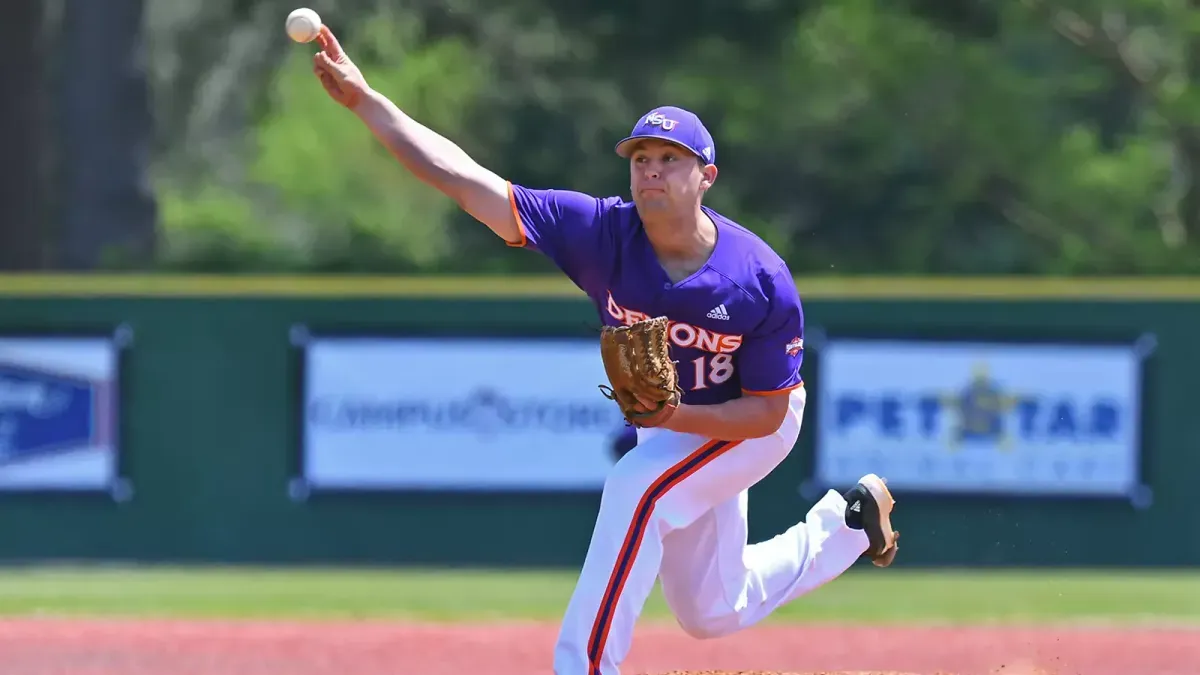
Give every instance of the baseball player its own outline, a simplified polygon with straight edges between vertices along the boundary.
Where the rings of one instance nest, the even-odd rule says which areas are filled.
[[[807,397],[800,372],[803,352],[803,313],[792,275],[780,257],[751,232],[701,203],[718,176],[715,145],[697,116],[677,107],[659,107],[638,119],[630,136],[616,144],[616,154],[629,161],[632,202],[562,190],[535,189],[511,183],[477,163],[455,144],[416,121],[371,87],[328,29],[323,27],[313,69],[329,96],[352,111],[412,174],[442,192],[511,246],[544,254],[592,299],[606,326],[622,326],[665,315],[671,355],[678,369],[679,404],[636,425],[637,444],[617,461],[603,489],[598,516],[580,576],[563,618],[553,660],[556,675],[617,675],[630,646],[633,627],[657,578],[679,626],[697,639],[724,636],[757,623],[778,607],[838,577],[863,556],[884,568],[894,560],[897,534],[890,523],[894,501],[882,479],[870,474],[842,495],[830,489],[797,524],[766,542],[747,544],[747,491],[783,461],[797,441]]]

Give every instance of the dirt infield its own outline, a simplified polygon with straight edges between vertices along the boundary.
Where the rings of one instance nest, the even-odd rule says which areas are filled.
[[[94,620],[0,620],[0,657],[5,675],[368,675],[550,675],[555,626],[543,624],[442,625],[365,622],[98,621]],[[1167,629],[851,628],[760,626],[720,640],[697,641],[672,625],[645,624],[640,628],[623,671],[624,675],[818,675],[902,675],[1176,675],[1193,674],[1200,659],[1200,630]]]

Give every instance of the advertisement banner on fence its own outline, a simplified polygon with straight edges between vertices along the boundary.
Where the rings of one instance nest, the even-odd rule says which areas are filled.
[[[835,339],[821,347],[816,481],[828,486],[852,485],[864,473],[884,474],[894,488],[930,492],[1128,496],[1139,483],[1141,361],[1135,347],[1107,346],[892,341]]]
[[[304,480],[311,489],[372,489],[599,490],[614,461],[613,441],[625,425],[614,403],[604,398],[597,386],[607,382],[596,341],[586,339],[314,338],[305,346]]]
[[[0,339],[0,490],[109,490],[115,480],[117,464],[116,430],[117,374],[117,349],[109,339],[22,337]]]

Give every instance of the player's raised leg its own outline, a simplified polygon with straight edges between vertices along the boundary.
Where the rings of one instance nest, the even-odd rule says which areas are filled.
[[[896,551],[890,523],[890,513],[894,503],[881,480],[869,475],[857,486],[843,495],[830,491],[808,511],[805,519],[771,539],[747,547],[748,491],[710,510],[687,527],[666,535],[660,577],[665,598],[681,627],[691,636],[704,639],[724,636],[755,624],[781,606],[837,578],[867,552],[880,567],[890,564]]]
[[[728,501],[769,474],[788,454],[798,437],[804,394],[792,393],[793,405],[780,429],[770,436],[734,442],[718,441],[662,430],[647,430],[638,445],[617,463],[605,484],[595,528],[575,592],[569,603],[555,650],[554,667],[556,675],[615,675],[630,646],[633,627],[659,574],[664,537],[695,522],[715,506]]]

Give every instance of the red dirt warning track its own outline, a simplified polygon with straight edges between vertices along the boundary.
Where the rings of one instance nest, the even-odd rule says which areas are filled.
[[[551,675],[551,654],[557,626],[544,624],[436,625],[383,622],[263,622],[28,619],[0,621],[0,670],[7,675],[402,675]],[[759,626],[730,637],[708,641],[694,640],[672,625],[646,623],[640,627],[622,675],[681,673],[782,673],[812,675],[819,673],[908,673],[926,675],[1194,675],[1200,660],[1200,630],[1102,629],[913,628],[899,629]]]

